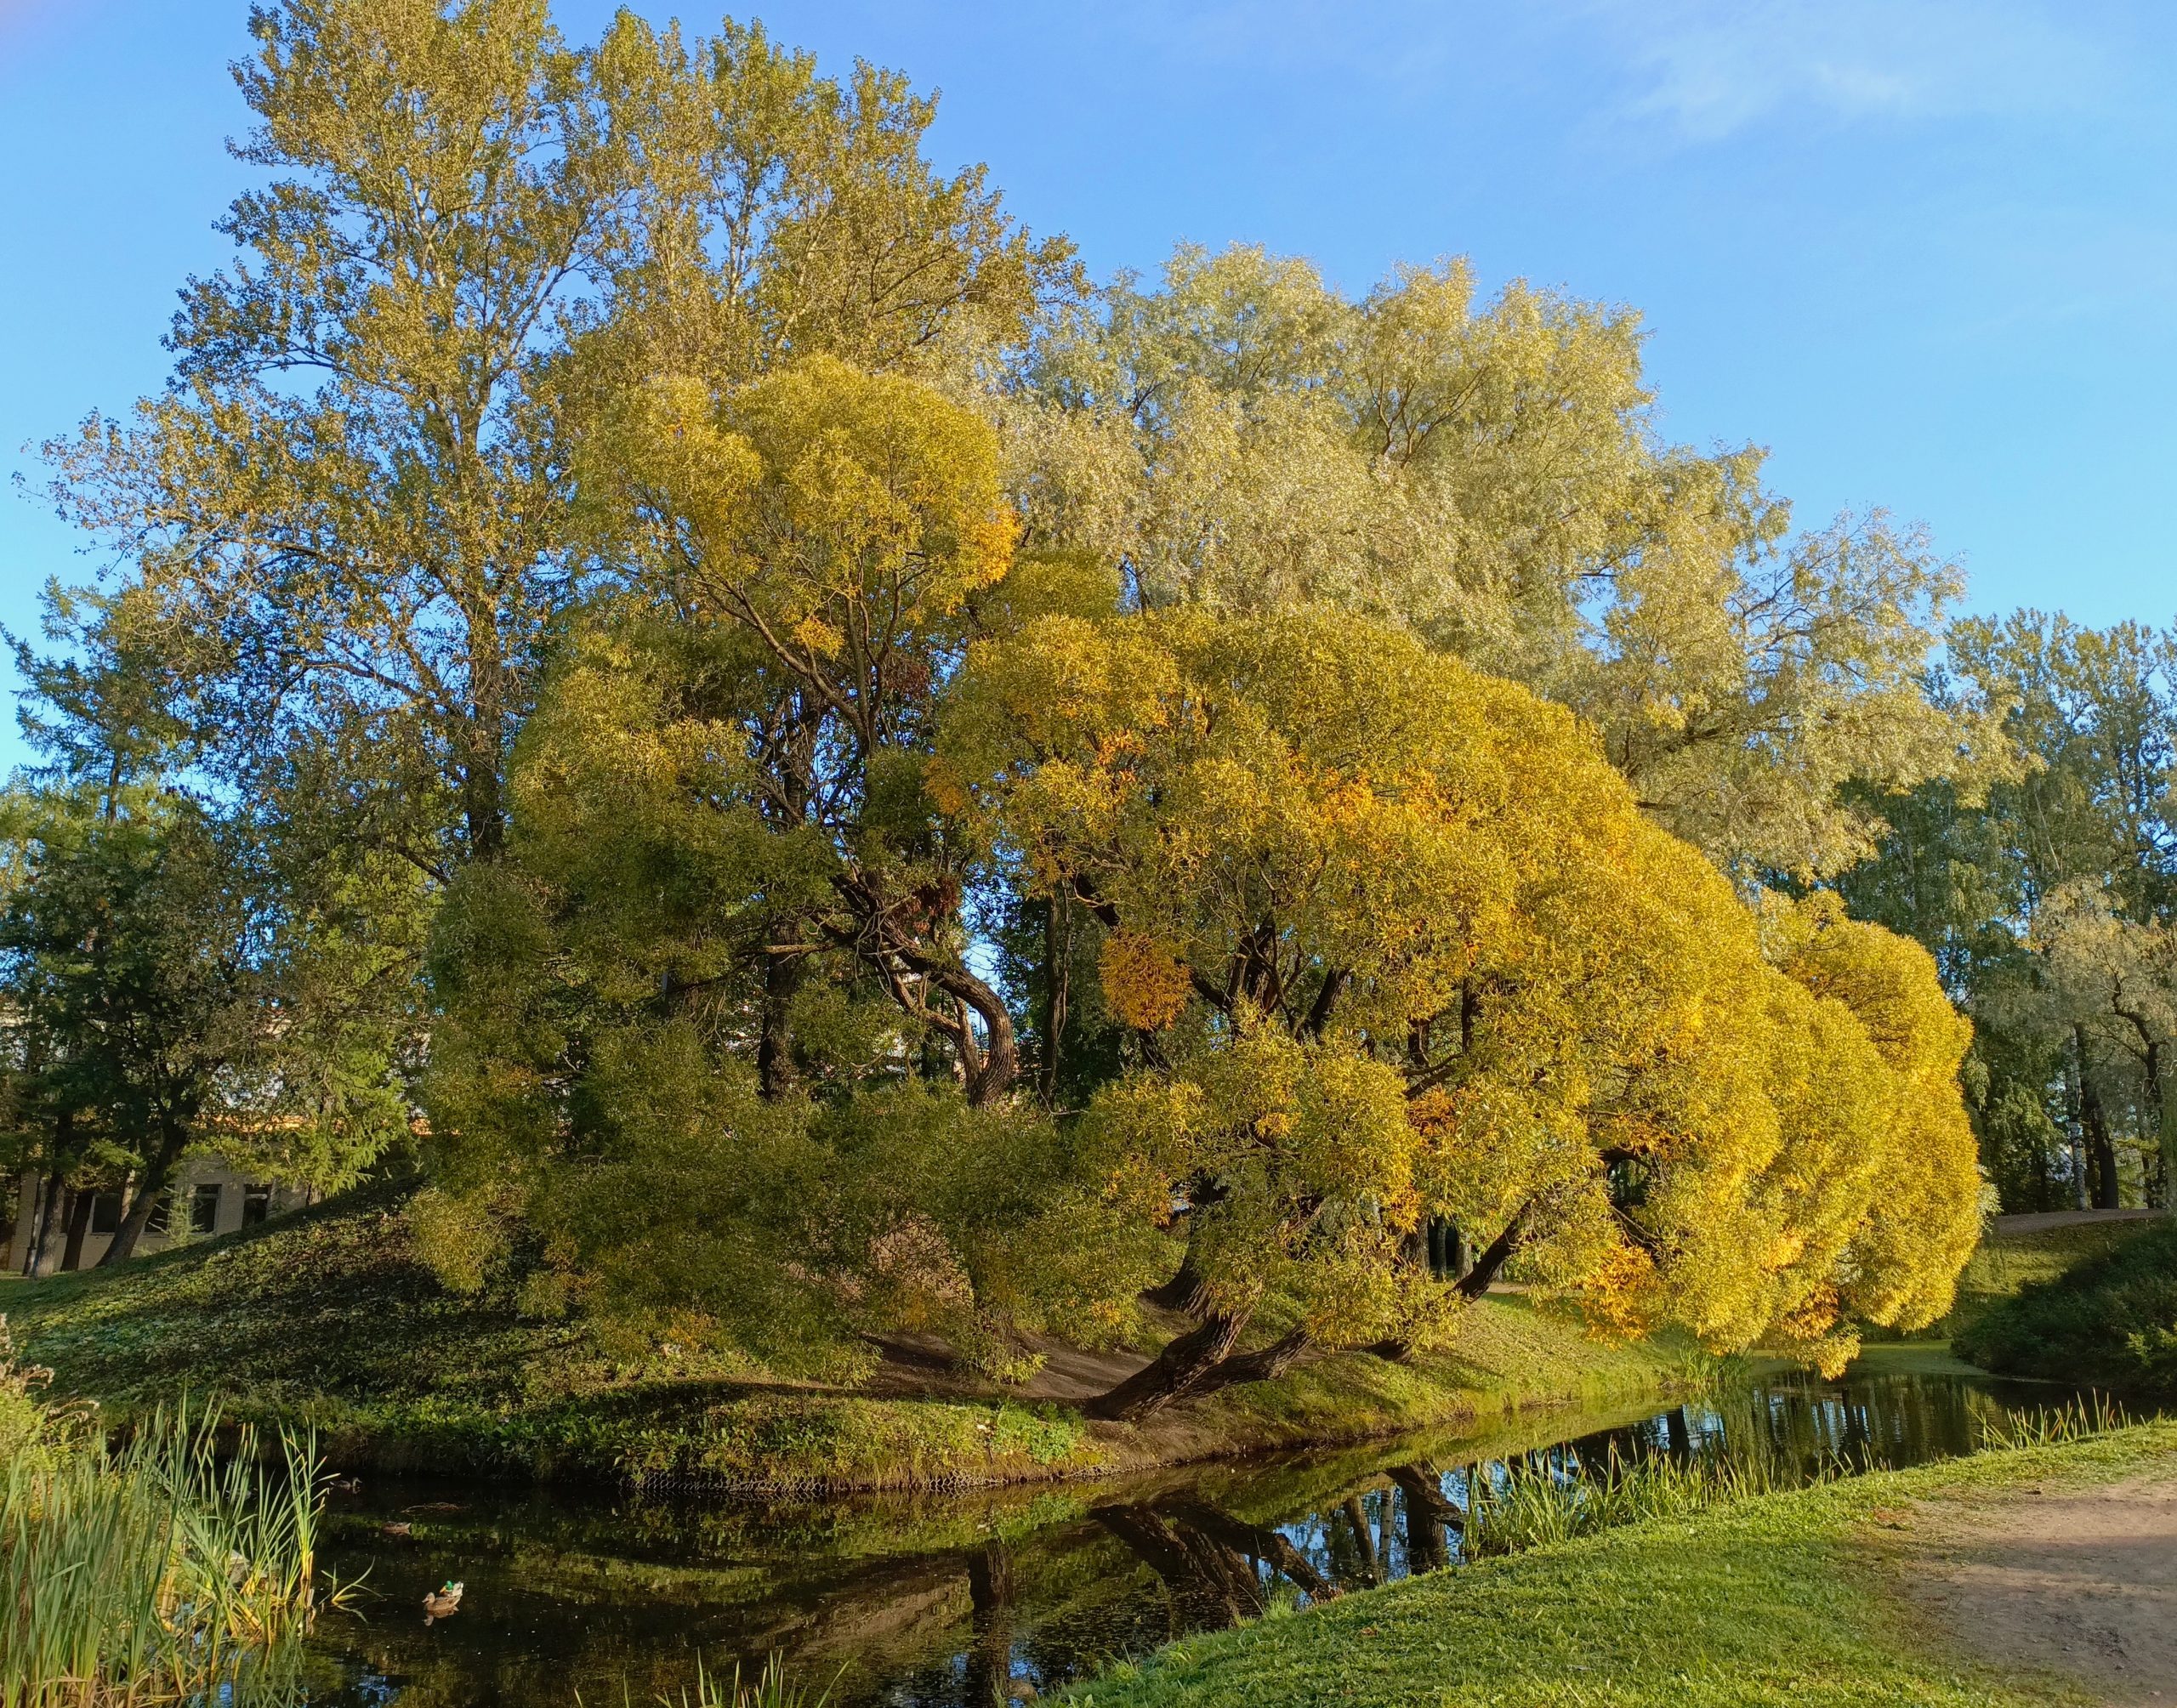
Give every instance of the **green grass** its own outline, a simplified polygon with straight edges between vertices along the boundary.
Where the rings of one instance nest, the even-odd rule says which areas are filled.
[[[1975,1250],[1959,1278],[1956,1306],[1933,1334],[1952,1339],[1969,1331],[1983,1315],[2032,1284],[2050,1280],[2139,1234],[2150,1223],[2130,1221],[2066,1224],[2025,1233],[1991,1232]]]
[[[581,1321],[525,1315],[511,1286],[464,1297],[446,1291],[416,1256],[400,1193],[380,1189],[258,1229],[149,1257],[120,1270],[71,1274],[9,1287],[7,1306],[31,1354],[55,1370],[58,1391],[95,1398],[117,1418],[141,1414],[184,1392],[218,1395],[230,1415],[260,1425],[313,1427],[339,1466],[559,1478],[636,1476],[786,1492],[993,1484],[1115,1472],[1217,1454],[1350,1440],[1491,1418],[1526,1406],[1646,1397],[1698,1378],[1698,1359],[1647,1345],[1602,1347],[1513,1297],[1483,1301],[1451,1353],[1407,1366],[1356,1353],[1332,1357],[1173,1413],[1143,1429],[1087,1422],[1072,1409],[990,1389],[883,1395],[770,1382],[742,1363],[690,1348],[635,1352],[603,1340]]]
[[[2123,1236],[2055,1274],[2026,1282],[2011,1297],[1984,1309],[1957,1337],[1958,1350],[1984,1367],[2003,1373],[2096,1385],[2155,1401],[2177,1399],[2177,1223],[2161,1219],[2129,1224]]]
[[[1870,1511],[1901,1501],[2057,1480],[2111,1480],[2177,1450],[2177,1424],[2155,1424],[2058,1446],[2024,1449],[1744,1500],[1689,1518],[1658,1519],[1400,1583],[1235,1631],[1187,1640],[1068,1694],[1076,1708],[1239,1708],[1243,1705],[1336,1708],[1703,1708],[1912,1704],[2005,1708],[2082,1701],[2057,1682],[1994,1672],[1945,1648],[1901,1603]]]

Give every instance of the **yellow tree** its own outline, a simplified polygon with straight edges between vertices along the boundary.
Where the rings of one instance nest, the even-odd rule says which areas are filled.
[[[1116,1192],[1153,1220],[1185,1202],[1185,1261],[1168,1294],[1198,1319],[1149,1368],[1098,1403],[1111,1416],[1139,1416],[1188,1393],[1274,1372],[1316,1342],[1403,1351],[1430,1339],[1515,1257],[1606,1325],[1678,1319],[1719,1347],[1806,1338],[1818,1286],[1782,1279],[1810,1245],[1797,1224],[1833,1208],[1816,1185],[1856,1159],[1810,1145],[1789,1191],[1776,1185],[1788,1137],[1772,1093],[1774,1028],[1802,1019],[1774,994],[1754,919],[1700,854],[1656,828],[1571,714],[1433,652],[1407,634],[1314,609],[1229,618],[1185,608],[1094,621],[1056,616],[973,651],[943,728],[932,792],[980,820],[1037,890],[1068,896],[1102,923],[1105,999],[1136,1035],[1137,1068],[1099,1096],[1088,1113]],[[1481,1261],[1457,1289],[1430,1285],[1414,1235],[1435,1215],[1480,1231]],[[1240,1342],[1265,1306],[1287,1331],[1249,1352]]]
[[[984,421],[912,379],[867,374],[829,357],[816,357],[719,394],[695,379],[658,382],[628,398],[590,451],[588,486],[645,565],[651,594],[679,621],[713,633],[729,662],[712,704],[683,704],[675,712],[686,735],[675,750],[700,758],[727,743],[742,780],[734,802],[751,805],[769,828],[819,853],[818,897],[799,882],[794,905],[774,910],[761,951],[765,971],[765,1081],[776,1092],[787,1072],[781,1027],[808,957],[844,950],[859,958],[918,1025],[945,1040],[971,1103],[989,1103],[1004,1093],[1019,1068],[1011,1014],[1000,992],[969,964],[961,914],[963,858],[923,797],[922,767],[934,692],[973,632],[978,598],[992,603],[1013,561],[1015,525],[1000,491],[996,436]],[[686,780],[693,801],[715,800],[692,771]],[[612,671],[609,653],[582,668]]]
[[[1795,532],[1789,505],[1762,484],[1763,453],[1751,446],[1702,455],[1657,434],[1634,314],[1515,282],[1484,301],[1464,262],[1401,270],[1357,301],[1333,291],[1307,263],[1244,248],[1179,251],[1155,289],[1123,277],[1042,344],[1029,394],[1009,404],[1014,486],[1032,531],[1103,551],[1127,566],[1143,604],[1197,604],[1233,612],[1321,601],[1407,626],[1436,646],[1580,710],[1651,814],[1726,866],[1827,874],[1867,856],[1881,822],[1869,792],[2001,769],[2003,746],[1990,720],[1971,708],[1931,704],[1919,680],[1961,580],[1919,535],[1878,514]]]

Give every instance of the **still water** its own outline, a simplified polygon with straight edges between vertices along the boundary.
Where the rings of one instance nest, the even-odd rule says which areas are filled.
[[[692,1502],[603,1494],[378,1481],[334,1501],[324,1563],[343,1580],[364,1579],[354,1612],[327,1614],[313,1640],[311,1700],[376,1708],[644,1703],[691,1694],[698,1660],[713,1674],[781,1654],[795,1678],[832,1688],[833,1704],[959,1708],[1043,1694],[1111,1660],[1293,1603],[1459,1563],[1455,1512],[1471,1479],[1520,1456],[1592,1462],[1655,1454],[1760,1454],[1806,1475],[1826,1464],[1896,1467],[1974,1450],[1988,1419],[2061,1399],[2048,1387],[2007,1384],[1875,1353],[1833,1383],[1798,1371],[1776,1375],[1709,1401],[1606,1414],[1539,1413],[1484,1435],[1416,1437],[1347,1450],[1185,1467],[1131,1481],[924,1497],[874,1497],[804,1504]],[[420,1597],[450,1578],[466,1586],[458,1614],[426,1625]]]

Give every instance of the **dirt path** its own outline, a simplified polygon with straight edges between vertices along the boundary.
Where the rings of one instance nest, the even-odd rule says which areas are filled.
[[[2166,1212],[2150,1209],[2118,1209],[2026,1213],[1997,1217],[1994,1229],[2001,1235],[2025,1234],[2057,1228],[2154,1220]]]
[[[1877,1512],[1878,1520],[1905,1531],[1904,1578],[1908,1594],[1967,1651],[2002,1665],[2054,1671],[2115,1705],[2177,1704],[2177,1473],[2158,1473],[2125,1483],[2077,1490],[2028,1489],[1996,1501],[1917,1502],[1910,1510]]]

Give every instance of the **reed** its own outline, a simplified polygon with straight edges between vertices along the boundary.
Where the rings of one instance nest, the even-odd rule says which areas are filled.
[[[2032,1412],[2004,1412],[1981,1419],[1980,1431],[1983,1449],[1999,1450],[2058,1445],[2129,1427],[2137,1421],[2108,1396],[2097,1391],[2054,1407],[2037,1408]]]
[[[244,1702],[282,1695],[295,1645],[321,1602],[342,1593],[320,1594],[315,1558],[324,1487],[313,1441],[281,1432],[277,1461],[268,1464],[253,1431],[243,1427],[222,1443],[217,1415],[184,1407],[155,1416],[122,1446],[110,1446],[95,1429],[68,1427],[64,1414],[48,1414],[52,1427],[13,1429],[0,1478],[0,1708],[127,1708],[190,1699]],[[39,1373],[15,1364],[0,1320],[0,1417],[20,1421],[10,1403],[27,1396]]]
[[[793,1681],[787,1675],[780,1655],[770,1655],[752,1683],[743,1686],[741,1669],[737,1664],[729,1681],[708,1673],[698,1665],[697,1694],[692,1699],[684,1698],[680,1708],[826,1708],[831,1694],[828,1688],[813,1693],[810,1686]]]
[[[1507,1553],[1653,1518],[1680,1517],[1747,1497],[1828,1479],[1844,1472],[1844,1465],[1821,1464],[1809,1474],[1768,1453],[1623,1459],[1613,1450],[1600,1467],[1548,1456],[1508,1463],[1472,1478],[1464,1537],[1465,1552],[1476,1556]]]
[[[812,1694],[810,1686],[791,1679],[780,1655],[776,1653],[770,1656],[753,1682],[743,1684],[741,1665],[736,1663],[730,1677],[710,1672],[698,1657],[694,1692],[683,1691],[677,1699],[660,1695],[657,1699],[662,1708],[827,1708],[831,1694],[829,1687]],[[576,1696],[577,1708],[582,1708],[579,1693]]]

